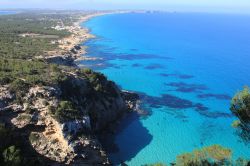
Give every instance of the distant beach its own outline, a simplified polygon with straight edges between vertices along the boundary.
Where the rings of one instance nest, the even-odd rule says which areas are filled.
[[[95,57],[91,57],[85,56],[86,52],[86,46],[84,46],[84,43],[90,39],[94,38],[95,37],[93,34],[89,33],[89,29],[81,25],[83,24],[91,19],[95,17],[101,16],[109,14],[121,13],[125,13],[120,11],[116,12],[117,11],[113,11],[111,12],[90,12],[89,14],[85,14],[82,16],[78,18],[76,22],[74,22],[72,26],[58,27],[55,28],[61,29],[65,29],[72,33],[73,34],[69,36],[58,41],[59,45],[59,50],[50,51],[47,53],[51,56],[50,57],[63,55],[68,52],[72,51],[73,48],[74,50],[76,46],[80,48],[76,50],[74,57],[73,57],[75,61],[90,60],[96,60],[100,58]]]

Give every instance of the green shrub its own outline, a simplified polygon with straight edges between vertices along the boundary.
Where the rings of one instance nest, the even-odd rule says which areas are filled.
[[[0,152],[6,148],[6,146],[8,146],[11,140],[11,131],[6,128],[5,125],[6,124],[0,123]],[[8,138],[10,139],[5,139]]]
[[[32,143],[34,143],[38,141],[39,139],[39,135],[35,133],[30,133],[29,137],[29,141]]]
[[[240,120],[240,121],[245,122],[250,122],[250,92],[248,87],[244,87],[244,89],[236,94],[232,99],[231,103],[231,107],[230,109],[234,115],[235,114]]]
[[[82,68],[82,72],[86,74],[91,74],[92,72],[92,70],[88,68],[84,68],[83,70]]]
[[[8,148],[4,150],[3,154],[3,158],[5,163],[5,165],[10,166],[16,166],[21,165],[21,156],[20,149],[18,149],[14,146],[12,146],[8,147]]]
[[[17,79],[11,83],[10,88],[11,91],[17,93],[23,91],[27,91],[29,87],[29,84],[28,84],[24,81],[20,79]]]
[[[11,79],[10,76],[6,75],[0,75],[0,85],[5,85],[11,83]]]
[[[234,128],[237,128],[241,126],[241,122],[238,120],[237,120],[233,121],[234,122],[230,125]]]
[[[59,66],[52,64],[47,64],[38,60],[26,61],[27,60],[13,59],[0,59],[0,85],[3,85],[10,84],[10,89],[12,92],[17,94],[20,99],[25,92],[29,89],[29,87],[37,85],[41,86],[42,85],[48,86],[57,84],[62,81],[63,81],[68,77],[61,70]]]
[[[18,116],[17,119],[19,121],[30,121],[31,119],[31,115],[27,114],[22,114]]]
[[[160,163],[155,163],[153,164],[146,164],[142,166],[168,166],[166,164]]]
[[[61,101],[59,104],[58,108],[55,109],[53,114],[54,114],[54,116],[59,122],[63,122],[72,120],[79,119],[82,117],[82,113],[75,108],[72,103],[73,102],[67,101]]]
[[[197,149],[190,153],[185,153],[178,156],[177,155],[176,161],[176,165],[179,166],[192,166],[211,165],[215,165],[219,164],[226,163],[229,161],[230,161],[232,153],[230,149],[225,148],[219,145],[214,145],[206,147],[205,147],[201,149]]]

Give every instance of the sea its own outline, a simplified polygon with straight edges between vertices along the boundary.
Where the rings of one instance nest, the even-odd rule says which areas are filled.
[[[233,159],[240,157],[250,159],[250,134],[242,131],[231,126],[232,122],[237,119],[230,111],[230,101],[234,94],[250,83],[250,15],[203,13],[153,12],[155,13],[138,13],[112,14],[96,17],[82,24],[90,30],[96,37],[83,44],[87,47],[87,56],[100,58],[98,60],[82,61],[79,65],[87,66],[106,75],[108,79],[116,82],[119,88],[139,93],[142,101],[141,107],[149,114],[143,115],[132,113],[122,119],[117,127],[117,131],[112,139],[112,146],[107,146],[110,158],[115,165],[125,162],[128,166],[137,166],[159,162],[168,164],[174,162],[180,154],[211,145],[218,144],[232,150]]]
[[[16,11],[1,11],[0,9],[0,15],[5,15],[16,14],[18,12]]]

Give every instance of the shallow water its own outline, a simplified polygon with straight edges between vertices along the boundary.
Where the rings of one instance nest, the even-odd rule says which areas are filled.
[[[236,91],[241,89],[245,85],[250,85],[250,70],[249,66],[250,56],[250,16],[238,15],[179,13],[134,14],[122,14],[106,15],[92,19],[85,24],[97,38],[87,42],[89,56],[102,57],[103,60],[96,61],[80,62],[96,70],[102,72],[124,89],[135,91],[141,94],[145,109],[152,113],[149,117],[143,118],[133,114],[123,120],[115,137],[115,142],[119,150],[110,152],[111,159],[116,164],[123,160],[129,165],[135,166],[150,163],[159,162],[170,163],[174,161],[177,155],[198,148],[215,144],[219,144],[232,149],[234,158],[250,156],[250,143],[241,136],[239,131],[230,126],[235,117],[229,111],[230,99]]]

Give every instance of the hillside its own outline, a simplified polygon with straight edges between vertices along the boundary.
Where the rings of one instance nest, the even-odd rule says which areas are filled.
[[[111,164],[96,135],[106,130],[111,124],[115,124],[118,119],[125,113],[135,108],[138,98],[136,94],[121,91],[113,82],[108,80],[104,75],[85,68],[78,68],[74,63],[74,58],[81,48],[76,45],[71,50],[63,50],[60,46],[60,41],[72,35],[72,31],[64,27],[72,27],[77,20],[78,22],[80,17],[90,14],[88,13],[62,11],[53,13],[46,11],[35,12],[33,11],[25,11],[18,14],[0,16],[0,129],[0,165],[41,165],[56,164],[107,165]]]

